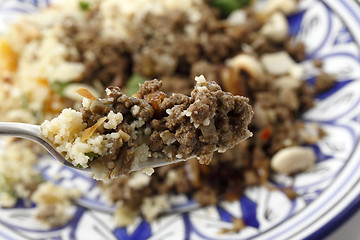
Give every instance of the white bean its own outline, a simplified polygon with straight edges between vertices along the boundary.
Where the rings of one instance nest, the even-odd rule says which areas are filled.
[[[288,35],[288,32],[289,28],[287,20],[283,13],[279,12],[276,12],[271,15],[267,21],[263,26],[261,29],[261,33],[266,37],[271,40],[275,42],[281,42],[285,41]]]
[[[240,25],[245,23],[247,19],[247,15],[245,10],[241,9],[240,9],[233,11],[228,17],[226,21],[231,25],[233,26]]]
[[[291,147],[288,147],[281,150],[274,155],[271,160],[271,166],[273,170],[279,173],[288,174],[288,175],[310,169],[315,164],[316,160],[316,156],[312,148],[299,146],[295,146]]]
[[[227,60],[226,64],[231,67],[238,71],[244,70],[254,78],[257,78],[263,75],[263,72],[261,64],[258,60],[258,59],[253,56],[246,54],[240,54],[236,56],[228,60]]]
[[[294,61],[288,53],[284,51],[280,51],[280,52],[264,54],[260,57],[261,61],[261,62],[268,73],[273,74],[278,76],[280,75],[287,74],[296,63]]]

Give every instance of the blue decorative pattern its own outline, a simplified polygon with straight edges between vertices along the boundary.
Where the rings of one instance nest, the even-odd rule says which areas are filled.
[[[148,239],[152,235],[151,232],[151,229],[150,224],[143,220],[139,225],[137,229],[131,234],[129,234],[127,229],[125,227],[119,228],[117,228],[114,230],[114,234],[118,239],[129,240]]]
[[[257,214],[256,216],[257,210],[257,204],[246,196],[242,196],[240,199],[240,203],[243,215],[243,219],[245,224],[252,227],[259,228],[260,224],[258,220],[257,219]]]
[[[352,36],[348,30],[344,25],[340,30],[338,35],[335,39],[333,43],[334,45],[343,44],[347,44],[351,42],[354,42],[354,40]]]

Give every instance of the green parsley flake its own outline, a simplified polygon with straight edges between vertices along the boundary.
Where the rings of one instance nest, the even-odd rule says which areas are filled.
[[[236,10],[247,6],[251,3],[251,0],[211,0],[210,3],[210,5],[219,9],[220,9],[223,14],[227,15]]]
[[[100,156],[99,154],[93,152],[89,152],[84,154],[88,157],[89,157],[89,161],[91,162],[92,161],[96,158]]]
[[[70,83],[71,82],[64,82],[56,81],[51,83],[51,89],[56,93],[63,97],[64,96],[64,92],[66,88],[67,88]]]
[[[145,78],[137,74],[133,74],[128,80],[125,87],[126,88],[126,92],[128,96],[132,96],[132,95],[136,94],[139,89],[139,84],[143,84],[145,82]]]
[[[90,9],[90,4],[88,2],[80,1],[79,4],[79,8],[84,11],[86,11]]]

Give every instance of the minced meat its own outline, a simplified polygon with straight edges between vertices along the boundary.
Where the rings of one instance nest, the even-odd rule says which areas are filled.
[[[215,151],[224,152],[238,144],[252,135],[247,128],[253,116],[253,112],[247,98],[222,91],[219,85],[212,81],[207,81],[201,76],[195,78],[197,82],[190,96],[178,93],[168,96],[161,91],[162,81],[154,80],[140,84],[140,88],[135,97],[130,97],[123,93],[119,87],[110,87],[106,89],[106,98],[94,99],[90,96],[91,100],[81,109],[82,123],[86,128],[83,132],[73,133],[81,138],[82,147],[87,147],[96,149],[92,154],[84,153],[86,162],[77,160],[84,155],[78,156],[71,152],[77,149],[76,143],[64,153],[63,145],[74,144],[70,141],[53,142],[58,150],[62,150],[67,159],[76,166],[86,167],[91,166],[95,172],[100,172],[104,178],[114,178],[118,176],[140,168],[144,162],[159,161],[175,161],[180,159],[184,160],[196,156],[201,164],[209,164]],[[54,122],[50,121],[42,125],[42,130],[46,137],[52,133],[51,137],[55,139],[58,133],[53,131],[53,124],[65,125],[67,120],[64,112]],[[75,143],[79,142],[75,136]],[[96,148],[102,148],[101,152]],[[88,93],[83,96],[88,97]]]

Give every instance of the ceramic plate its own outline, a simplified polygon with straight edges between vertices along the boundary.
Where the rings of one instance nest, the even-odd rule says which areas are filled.
[[[360,6],[357,1],[345,0],[308,1],[304,0],[300,4],[298,13],[288,18],[291,27],[289,32],[307,45],[307,57],[303,64],[307,81],[312,84],[317,72],[311,63],[311,59],[323,59],[325,72],[337,75],[337,84],[331,91],[316,97],[316,105],[302,116],[308,124],[319,123],[329,134],[313,147],[317,154],[318,158],[315,168],[308,172],[299,174],[292,178],[278,175],[271,178],[271,184],[282,186],[292,186],[300,196],[291,202],[281,191],[271,191],[263,187],[248,188],[245,194],[234,202],[222,202],[217,206],[197,208],[196,203],[183,196],[179,196],[171,198],[172,210],[167,215],[150,224],[139,217],[129,228],[116,228],[112,217],[113,207],[106,205],[96,184],[88,175],[63,166],[48,157],[44,157],[37,166],[45,178],[65,187],[76,187],[87,193],[68,210],[73,212],[73,217],[67,225],[54,229],[47,229],[33,221],[34,206],[25,206],[20,200],[14,208],[0,210],[0,238],[7,239],[240,239],[319,239],[335,229],[358,208],[360,188],[360,150],[359,146],[360,128],[360,51]],[[1,0],[0,5],[0,32],[21,13],[33,13],[49,4],[48,0]],[[231,217],[243,218],[247,226],[242,232],[230,234],[217,234],[221,229],[231,227]]]

